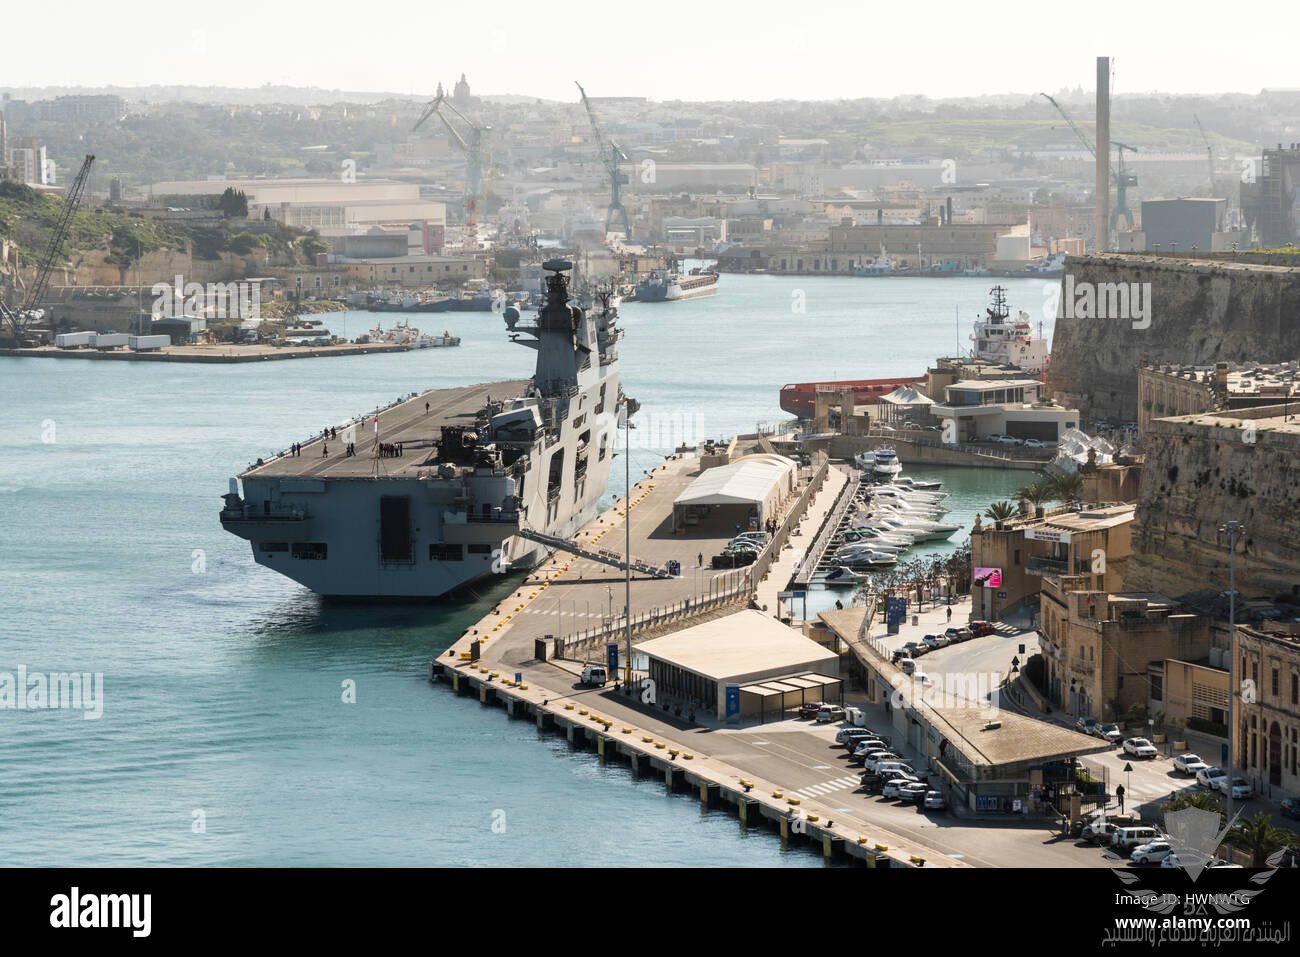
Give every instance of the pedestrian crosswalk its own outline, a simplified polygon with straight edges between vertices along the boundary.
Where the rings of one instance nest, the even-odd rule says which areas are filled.
[[[818,797],[849,788],[855,788],[860,785],[860,777],[856,775],[851,775],[820,783],[795,791],[798,796],[806,798],[813,798]]]

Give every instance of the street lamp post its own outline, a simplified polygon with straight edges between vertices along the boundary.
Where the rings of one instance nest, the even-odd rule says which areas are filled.
[[[1237,544],[1245,534],[1244,526],[1236,520],[1222,523],[1218,529],[1219,534],[1226,538],[1229,551],[1229,618],[1228,681],[1229,689],[1227,705],[1227,766],[1226,809],[1227,819],[1231,822],[1233,815],[1233,774],[1235,766],[1233,700],[1236,694],[1234,682],[1235,650],[1235,556]]]

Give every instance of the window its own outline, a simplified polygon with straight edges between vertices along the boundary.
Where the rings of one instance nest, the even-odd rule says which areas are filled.
[[[1279,670],[1276,668],[1271,668],[1271,694],[1275,697],[1279,695]]]
[[[463,561],[463,546],[459,544],[450,544],[437,543],[429,545],[429,559],[433,561]]]
[[[477,554],[490,555],[492,551],[492,547],[490,544],[474,543],[468,545],[467,548],[468,553],[473,554]]]
[[[1021,563],[1021,551],[1018,549],[1014,550],[1013,563],[1014,565],[1019,566]]]
[[[1291,676],[1291,687],[1290,696],[1292,705],[1300,704],[1300,677],[1295,672]]]
[[[327,543],[294,543],[292,547],[292,556],[297,559],[318,560],[325,560],[327,557]]]

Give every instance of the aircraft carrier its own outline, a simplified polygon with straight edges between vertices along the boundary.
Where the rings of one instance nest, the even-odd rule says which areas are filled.
[[[567,260],[548,260],[545,301],[533,322],[524,322],[512,306],[503,312],[510,340],[537,351],[533,378],[424,392],[306,442],[265,462],[260,460],[232,481],[219,517],[224,529],[249,541],[256,561],[330,599],[434,599],[485,576],[535,565],[546,557],[547,546],[523,536],[524,530],[569,539],[594,518],[607,484],[620,417],[630,404],[619,387],[617,312],[607,302],[588,312],[570,303]]]

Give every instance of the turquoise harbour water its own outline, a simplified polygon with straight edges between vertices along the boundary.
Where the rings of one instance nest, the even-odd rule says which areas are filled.
[[[222,532],[216,517],[228,479],[253,459],[410,391],[529,375],[534,353],[508,343],[498,315],[430,316],[424,331],[460,334],[462,347],[399,354],[220,366],[0,358],[0,671],[103,673],[103,717],[86,721],[80,712],[0,709],[0,865],[740,865],[821,866],[815,854],[786,851],[765,833],[743,834],[728,813],[701,814],[695,803],[587,754],[426,682],[427,662],[512,586],[495,582],[478,600],[422,606],[325,606],[304,589],[255,565],[246,543]],[[989,279],[899,280],[727,276],[716,298],[676,304],[624,306],[623,376],[627,392],[641,401],[645,440],[633,440],[632,469],[649,469],[678,438],[675,428],[721,437],[781,418],[776,392],[784,382],[921,372],[936,354],[950,354],[965,337],[988,298]],[[1024,473],[934,472],[954,494],[954,520],[962,522],[1024,480]],[[1041,314],[1042,281],[1007,282],[1011,307]],[[354,336],[373,325],[374,314],[324,316],[333,329]],[[616,467],[610,497],[623,488],[622,469]],[[355,682],[355,704],[342,701],[347,682]]]

